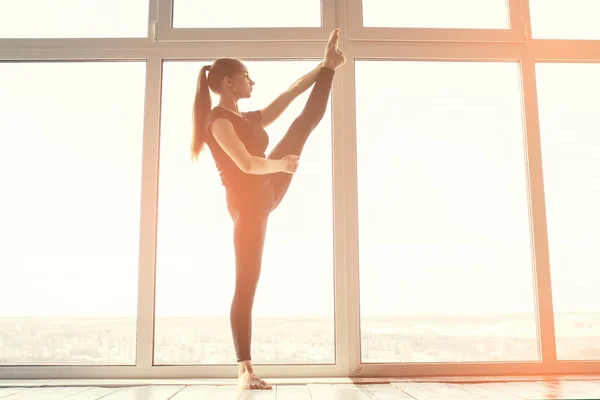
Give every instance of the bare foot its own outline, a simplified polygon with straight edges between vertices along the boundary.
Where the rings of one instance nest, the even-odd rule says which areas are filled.
[[[238,380],[238,387],[243,390],[271,390],[272,386],[267,384],[266,382],[257,376],[253,373],[245,371],[239,375]]]
[[[325,50],[325,55],[323,63],[323,66],[328,68],[335,69],[340,67],[346,63],[346,59],[342,52],[338,50],[339,35],[340,29],[336,27],[336,29],[332,31],[327,43]]]

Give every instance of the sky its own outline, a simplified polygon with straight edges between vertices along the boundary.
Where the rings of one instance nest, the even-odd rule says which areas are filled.
[[[361,315],[455,314],[533,312],[534,304],[526,190],[519,67],[517,63],[432,63],[358,60],[356,66]],[[136,315],[140,187],[145,75],[144,62],[0,63],[0,183],[3,189],[0,204],[0,315]],[[218,175],[208,151],[195,164],[189,159],[191,109],[198,71],[213,60],[164,63],[158,219],[156,315],[228,315],[234,280],[231,225]],[[559,311],[600,311],[600,300],[593,293],[600,279],[596,247],[600,236],[600,186],[598,177],[599,123],[596,117],[600,102],[600,65],[546,64],[537,66],[540,117],[555,308]],[[333,275],[331,117],[330,109],[310,138],[288,196],[271,218],[254,315],[333,315]],[[147,1],[85,3],[63,1],[68,13],[58,7],[34,14],[47,16],[41,21],[31,17],[33,2],[0,0],[0,33],[1,37],[146,36]],[[457,27],[479,22],[501,29],[507,14],[497,0],[492,8],[480,7],[469,23],[466,0],[428,20],[427,11],[441,2],[418,9],[405,2],[365,2],[365,25],[386,25],[386,15],[415,15],[412,25]],[[246,63],[256,84],[252,98],[239,104],[244,111],[262,108],[318,62],[314,60],[250,61]],[[557,15],[566,12],[558,2],[531,1],[539,32],[579,36],[592,7],[580,8],[581,23],[556,23]],[[309,92],[304,93],[268,130],[272,148],[301,110]],[[319,3],[305,14],[293,13],[282,24],[312,26]],[[183,24],[204,26],[203,19],[183,21],[191,15],[201,15],[187,2],[175,0]],[[248,9],[257,25],[272,26],[266,3]],[[588,37],[599,33],[589,24]],[[573,10],[585,3],[573,2]]]

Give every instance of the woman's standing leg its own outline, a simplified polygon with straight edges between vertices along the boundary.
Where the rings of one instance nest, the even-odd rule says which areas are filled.
[[[267,223],[267,217],[252,215],[240,215],[234,223],[234,241],[236,268],[236,281],[234,295],[231,306],[230,319],[236,355],[238,362],[251,360],[250,348],[251,344],[251,317],[254,298],[257,285],[260,275]]]
[[[268,219],[268,213],[244,211],[238,214],[234,219],[234,243],[236,266],[236,279],[235,290],[230,312],[230,320],[233,339],[237,360],[239,364],[239,371],[240,385],[248,389],[266,389],[271,388],[263,380],[255,376],[251,364],[252,312],[255,293],[260,275],[265,238]]]

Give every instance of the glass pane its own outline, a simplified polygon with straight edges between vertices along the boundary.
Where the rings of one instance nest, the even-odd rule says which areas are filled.
[[[103,38],[126,37],[146,37],[148,30],[148,22],[149,0],[53,0],[0,0],[0,37],[7,38]]]
[[[360,61],[356,67],[357,93],[357,116],[362,358],[363,362],[450,362],[534,360],[538,358],[535,319],[521,112],[520,75],[517,63],[410,62]]]
[[[235,285],[235,270],[231,219],[225,206],[225,193],[209,149],[202,152],[197,164],[191,162],[188,150],[191,136],[190,116],[198,72],[205,63],[187,62],[167,62],[164,69],[162,111],[160,180],[158,218],[155,364],[234,364],[236,360],[229,324],[230,307]],[[302,155],[302,163],[284,200],[270,218],[260,279],[254,305],[252,357],[255,363],[285,364],[334,363],[333,275],[331,119],[329,108],[322,121],[311,135]],[[240,109],[248,111],[264,107],[297,79],[317,65],[316,61],[245,62],[256,85],[251,99],[240,102]],[[278,120],[267,128],[270,135],[269,152],[279,140],[305,104],[309,94],[310,89],[296,100]]]
[[[363,26],[368,27],[432,28],[481,29],[506,29],[510,28],[507,0],[424,0],[362,0],[363,18]]]
[[[596,40],[600,39],[600,26],[597,21],[600,14],[600,2],[596,0],[529,0],[530,8],[532,36],[539,39],[569,39]]]
[[[141,167],[144,106],[145,62],[95,63],[61,63],[0,63],[0,158],[0,182],[2,189],[0,200],[0,331],[0,364],[135,364]]]
[[[600,146],[598,111],[600,107],[600,80],[600,64],[536,64],[545,193],[556,335],[557,357],[562,360],[600,360],[600,298],[597,291],[600,280],[598,244],[600,240]]]
[[[321,0],[254,0],[250,1],[238,0],[205,1],[191,0],[174,0],[173,23],[173,28],[271,28],[294,27],[321,27]]]

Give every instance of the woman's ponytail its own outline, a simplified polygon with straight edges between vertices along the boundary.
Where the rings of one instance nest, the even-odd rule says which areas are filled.
[[[193,135],[191,147],[192,159],[196,160],[204,145],[207,132],[205,124],[207,114],[208,114],[211,109],[211,99],[208,81],[208,72],[211,68],[208,65],[201,68],[198,78],[196,92],[193,107]]]

